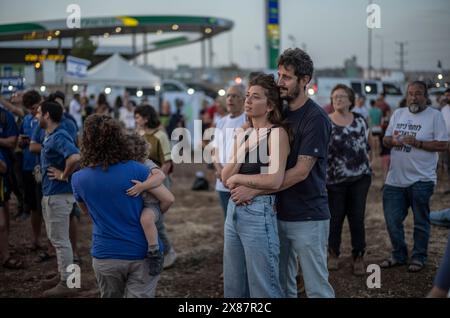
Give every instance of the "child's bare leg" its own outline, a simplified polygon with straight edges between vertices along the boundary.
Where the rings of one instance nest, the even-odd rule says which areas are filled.
[[[159,249],[158,238],[158,234],[157,229],[155,224],[156,220],[155,218],[156,214],[156,213],[153,209],[149,208],[144,208],[141,214],[141,216],[140,221],[142,226],[149,246],[149,250],[152,251],[157,250]]]

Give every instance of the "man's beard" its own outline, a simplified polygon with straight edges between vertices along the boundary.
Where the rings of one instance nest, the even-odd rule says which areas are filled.
[[[414,114],[418,113],[422,111],[426,108],[426,105],[410,104],[412,105],[408,105],[408,108],[410,112]]]
[[[281,95],[281,99],[287,101],[288,103],[294,101],[300,94],[300,90],[298,86],[295,86],[295,87],[292,92],[291,91],[289,95],[289,91],[287,89],[283,89],[280,91],[285,91],[286,93],[286,95],[285,96]]]

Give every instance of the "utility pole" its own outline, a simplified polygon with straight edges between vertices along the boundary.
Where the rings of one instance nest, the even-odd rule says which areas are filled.
[[[229,42],[228,46],[229,50],[229,62],[230,66],[233,65],[233,44],[232,33],[230,30],[229,35]]]
[[[369,27],[368,30],[368,78],[371,79],[372,77],[372,28]],[[372,5],[373,1],[371,0],[369,1],[369,5]]]
[[[399,45],[399,52],[397,53],[399,56],[399,61],[400,69],[403,73],[405,69],[404,67],[406,63],[405,56],[407,52],[404,49],[405,45],[409,44],[407,43],[409,42],[401,42],[399,41],[395,43],[398,45]]]
[[[136,65],[136,50],[137,52],[136,45],[136,31],[133,31],[132,36],[132,58],[131,58],[133,66],[134,65]]]
[[[206,39],[202,39],[201,42],[201,60],[202,72],[205,73],[206,71]]]
[[[147,34],[145,31],[143,34],[143,49],[144,53],[143,55],[144,61],[144,65],[146,66],[148,65],[147,48]]]
[[[209,69],[212,69],[213,67],[213,57],[214,53],[213,52],[213,45],[212,38],[210,37],[208,37],[208,49]]]
[[[380,51],[380,72],[383,73],[384,67],[384,40],[383,36],[379,35],[375,35],[376,38],[380,39],[381,48]]]

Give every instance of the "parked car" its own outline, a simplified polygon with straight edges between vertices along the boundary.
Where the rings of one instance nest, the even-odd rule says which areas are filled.
[[[212,87],[202,83],[194,82],[186,82],[185,85],[189,88],[191,88],[195,90],[195,91],[202,92],[207,96],[212,97],[210,98],[214,99],[218,96],[217,89],[215,89]]]
[[[166,79],[167,80],[162,80],[161,87],[162,92],[183,92],[187,93],[188,88],[185,84],[181,82],[176,80],[172,80]]]
[[[366,97],[366,106],[370,106],[370,100],[375,99],[382,93],[384,93],[386,102],[393,108],[396,108],[401,100],[403,99],[404,95],[399,85],[393,82],[382,81],[378,80],[367,80],[355,78],[344,78],[322,77],[318,77],[310,86],[308,93],[310,97],[323,107],[330,103],[331,90],[338,84],[344,84],[352,88],[357,95]]]

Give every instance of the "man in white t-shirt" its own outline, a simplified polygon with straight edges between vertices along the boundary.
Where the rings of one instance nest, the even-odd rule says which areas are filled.
[[[365,106],[365,102],[366,100],[364,96],[358,96],[355,103],[355,107],[352,110],[352,112],[357,113],[364,117],[364,118],[367,122],[369,116],[369,112],[367,107]]]
[[[124,127],[128,130],[134,130],[135,128],[135,123],[134,112],[136,104],[132,100],[128,101],[127,102],[124,107],[119,108],[119,121],[124,124]]]
[[[441,98],[445,98],[446,102],[446,104],[442,107],[441,112],[444,118],[444,120],[446,124],[446,130],[450,140],[450,88],[445,91],[445,95]],[[449,194],[450,192],[450,149],[446,149],[448,150],[442,153],[444,163],[447,165],[448,182],[449,182],[447,190],[446,189],[445,194]]]
[[[393,250],[392,255],[381,264],[382,269],[406,264],[408,260],[408,250],[405,242],[403,223],[411,206],[414,217],[414,245],[408,268],[409,272],[419,272],[424,266],[427,259],[427,252],[430,230],[430,223],[429,219],[430,209],[429,202],[437,180],[436,171],[438,159],[438,153],[446,150],[448,146],[448,137],[442,113],[431,107],[427,107],[427,85],[419,80],[408,84],[406,101],[408,107],[396,109],[391,118],[383,142],[386,147],[391,148],[391,160],[389,170],[383,190],[383,203],[384,215]]]
[[[213,142],[214,148],[214,166],[216,170],[216,190],[219,195],[220,202],[224,212],[225,218],[227,209],[228,201],[230,197],[230,191],[221,181],[221,173],[224,165],[230,157],[232,150],[234,141],[235,129],[243,126],[246,121],[244,110],[245,94],[243,87],[238,85],[230,87],[227,91],[226,100],[226,104],[229,114],[225,116],[217,122],[216,129],[221,130],[216,132]]]
[[[80,101],[80,96],[77,92],[76,95],[75,93],[72,100],[70,103],[69,107],[69,111],[70,115],[72,115],[76,121],[79,130],[80,129],[82,128],[82,113],[81,115],[82,109]]]

